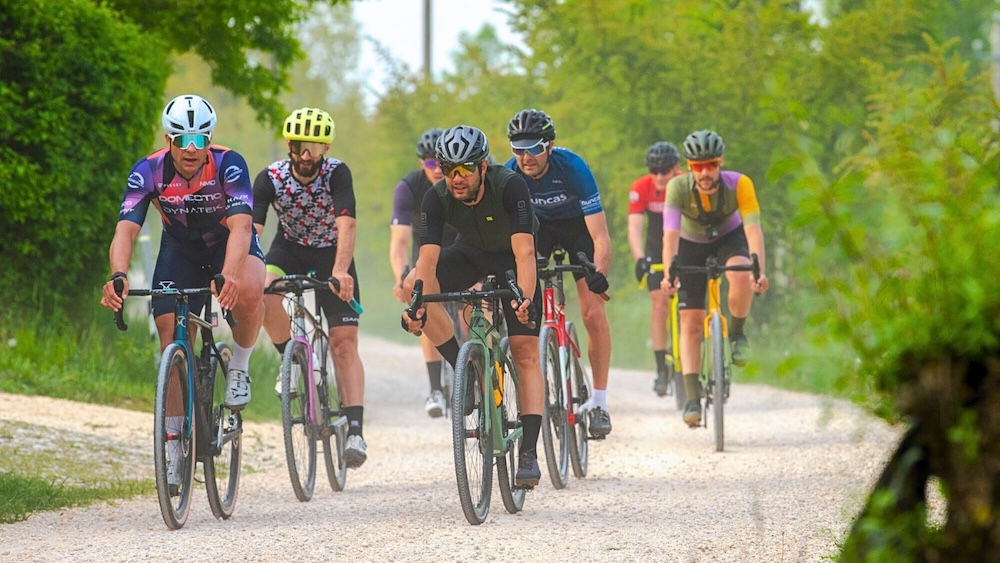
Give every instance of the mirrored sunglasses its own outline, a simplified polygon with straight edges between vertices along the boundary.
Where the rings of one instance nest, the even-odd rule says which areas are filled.
[[[688,164],[689,169],[695,172],[711,171],[719,168],[720,164],[720,160],[710,160],[708,161],[689,161]]]
[[[329,146],[323,143],[293,140],[289,142],[290,152],[298,157],[300,155],[307,150],[311,155],[316,156],[324,154],[328,147]]]
[[[425,168],[433,170],[439,167],[439,161],[436,159],[422,159],[422,163]]]
[[[512,152],[517,156],[521,156],[527,153],[532,156],[536,157],[545,152],[550,145],[550,143],[546,141],[540,141],[536,144],[527,148],[516,148],[512,147]]]
[[[661,167],[654,167],[648,169],[652,175],[667,175],[671,172],[671,168]]]
[[[193,144],[196,149],[205,149],[210,143],[210,136],[203,134],[175,134],[170,137],[172,145],[183,150],[185,150],[189,145]]]
[[[441,169],[445,176],[449,178],[453,178],[456,176],[466,177],[475,173],[479,166],[479,162],[453,163],[445,163],[440,163]]]

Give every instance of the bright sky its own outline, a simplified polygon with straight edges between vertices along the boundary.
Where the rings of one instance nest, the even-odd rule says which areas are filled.
[[[414,71],[419,71],[423,64],[423,0],[359,0],[352,3],[355,17],[362,25],[361,33],[363,46],[359,64],[363,76],[368,76],[369,87],[378,92],[383,92],[384,73],[369,36],[388,47],[394,58],[401,60]],[[461,32],[472,34],[478,31],[484,24],[489,23],[495,28],[501,41],[514,44],[520,43],[507,26],[507,16],[502,10],[510,8],[506,4],[497,0],[431,0],[432,22],[432,42],[431,61],[432,71],[437,75],[444,69],[452,69],[452,52],[458,49],[458,37]]]

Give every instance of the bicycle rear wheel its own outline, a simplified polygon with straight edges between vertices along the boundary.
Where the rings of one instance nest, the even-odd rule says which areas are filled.
[[[209,375],[214,380],[208,422],[211,433],[209,442],[212,452],[205,452],[203,463],[208,501],[214,515],[220,519],[228,519],[232,514],[236,503],[241,473],[242,447],[242,420],[240,411],[233,412],[223,406],[227,386],[226,375],[232,355],[230,348],[225,344],[218,344],[218,350],[220,358],[212,357],[209,363]]]
[[[454,457],[458,492],[463,512],[470,524],[478,525],[485,521],[489,511],[492,486],[493,452],[490,431],[486,423],[488,405],[484,405],[483,379],[485,372],[484,350],[481,345],[467,341],[459,351],[452,396],[452,425]]]
[[[189,377],[187,352],[184,347],[172,342],[163,352],[159,369],[154,408],[154,452],[155,482],[162,518],[169,529],[179,530],[185,523],[190,510],[196,461],[195,453],[195,419],[193,409],[193,400]]]
[[[515,480],[518,455],[520,451],[521,439],[520,435],[509,444],[505,456],[496,458],[498,484],[503,504],[509,513],[514,514],[522,510],[526,491],[515,486]],[[505,438],[521,428],[520,413],[517,390],[517,379],[511,364],[503,369],[501,413],[502,426],[500,430]],[[501,341],[501,346],[504,354],[509,358],[508,347],[508,338],[504,337]]]
[[[346,485],[347,467],[344,452],[348,422],[341,410],[339,387],[329,355],[329,347],[328,338],[323,331],[317,330],[313,339],[314,361],[319,364],[313,374],[317,379],[319,400],[323,403],[323,423],[326,427],[320,432],[326,470],[329,483],[334,492],[343,491]]]
[[[309,350],[305,343],[293,338],[288,344],[284,352],[280,376],[282,380],[281,409],[285,452],[289,475],[293,491],[299,501],[310,501],[314,489],[316,470],[316,430],[310,416],[314,411],[314,395],[309,387]]]
[[[570,462],[570,450],[568,442],[573,439],[569,434],[565,404],[565,394],[557,330],[551,326],[543,326],[539,338],[539,348],[545,386],[545,399],[542,424],[542,435],[548,472],[554,489],[563,489],[567,484]]]
[[[588,401],[592,393],[590,378],[580,362],[579,351],[579,342],[574,324],[570,322],[566,324],[569,341],[570,372],[569,389],[571,396],[570,405],[573,410],[573,423],[569,429],[569,446],[571,463],[574,474],[577,478],[585,478],[588,470],[589,452],[588,444],[589,432],[586,415],[578,412],[580,406]]]
[[[672,358],[668,358],[668,368],[669,386],[672,388],[675,399],[675,405],[678,411],[683,411],[686,404],[687,398],[686,389],[683,380],[683,376],[680,369],[674,366]]]
[[[724,448],[724,418],[725,384],[724,350],[721,318],[718,312],[714,312],[709,324],[711,351],[711,380],[709,388],[709,393],[711,408],[713,412],[713,438],[716,451],[721,452]]]

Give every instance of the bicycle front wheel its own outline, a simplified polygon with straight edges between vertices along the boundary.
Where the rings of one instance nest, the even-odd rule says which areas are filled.
[[[347,469],[344,453],[348,423],[341,411],[339,387],[329,355],[329,345],[328,338],[323,330],[317,330],[313,340],[314,361],[319,363],[314,373],[317,380],[318,397],[323,404],[323,423],[326,427],[320,432],[326,470],[329,483],[334,492],[343,491],[346,485]]]
[[[567,323],[567,330],[569,341],[570,377],[568,382],[571,395],[569,403],[572,410],[572,418],[573,424],[569,426],[569,441],[570,457],[575,477],[580,478],[586,477],[588,469],[589,453],[588,442],[589,432],[586,415],[578,412],[580,406],[587,402],[592,394],[592,388],[590,378],[581,363],[579,355],[580,349],[576,329],[574,323]]]
[[[155,483],[162,517],[167,527],[173,530],[180,529],[185,523],[190,510],[196,461],[195,452],[195,419],[193,409],[193,392],[190,386],[187,352],[184,347],[172,342],[163,352],[159,369],[154,408],[154,451]]]
[[[517,377],[510,362],[503,369],[501,411],[501,431],[507,447],[506,455],[496,459],[498,485],[504,506],[509,513],[514,514],[522,510],[526,491],[522,488],[517,488],[515,484],[517,461],[521,443],[521,433],[514,439],[507,442],[507,437],[516,431],[521,430],[520,411],[517,390]],[[508,350],[509,346],[508,338],[504,336],[501,340],[501,347],[504,355],[509,358]]]
[[[210,375],[213,380],[213,389],[209,414],[210,418],[207,422],[211,431],[210,441],[211,455],[206,455],[203,462],[208,500],[213,513],[218,519],[228,519],[232,515],[237,499],[241,471],[242,449],[242,419],[239,411],[234,412],[224,407],[224,401],[227,383],[226,375],[232,355],[230,348],[225,344],[220,344],[218,348],[219,358],[213,356],[209,363]]]
[[[490,407],[484,403],[484,390],[485,360],[482,345],[467,341],[462,347],[458,356],[452,398],[452,425],[454,457],[458,492],[463,512],[470,524],[478,525],[485,521],[489,511],[492,486],[493,453],[490,429],[486,421]]]
[[[719,312],[714,312],[709,325],[711,349],[711,363],[710,402],[713,413],[713,434],[715,450],[720,453],[724,448],[724,419],[725,383],[724,346],[722,332],[722,322]]]
[[[306,344],[293,338],[286,347],[283,357],[280,375],[282,382],[281,407],[284,442],[287,466],[293,491],[299,501],[310,501],[314,489],[316,470],[316,430],[311,417],[315,407],[313,400],[314,395],[309,387],[309,352]]]
[[[545,387],[545,400],[542,424],[542,437],[548,471],[553,487],[560,490],[567,485],[570,461],[570,449],[568,444],[573,438],[569,436],[565,403],[565,392],[562,371],[561,352],[558,342],[557,330],[551,326],[543,326],[539,338],[539,349]]]

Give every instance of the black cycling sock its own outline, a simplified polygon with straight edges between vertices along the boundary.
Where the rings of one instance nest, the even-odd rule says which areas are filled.
[[[351,407],[344,407],[344,413],[348,420],[348,436],[357,435],[362,437],[363,413],[363,406],[353,406]]]
[[[654,355],[658,372],[666,369],[666,360],[665,362],[666,354],[666,350],[654,350]]]
[[[519,454],[531,453],[534,454],[536,453],[537,442],[542,422],[542,415],[522,415],[521,417],[523,432],[519,450]]]
[[[695,373],[691,373],[687,374],[684,374],[684,381],[687,399],[689,402],[693,400],[700,400],[700,389],[699,374]]]
[[[278,351],[279,355],[283,355],[286,348],[286,347],[290,341],[290,339],[280,343],[273,343],[274,347]]]
[[[746,318],[732,317],[729,324],[729,332],[731,337],[733,336],[744,335],[744,325]]]
[[[427,362],[426,364],[428,376],[429,378],[431,391],[442,391],[441,381],[442,363],[441,361],[436,361],[432,362]]]
[[[443,357],[452,367],[454,369],[457,362],[457,358],[459,353],[459,346],[455,337],[453,337],[444,343],[436,347]]]

